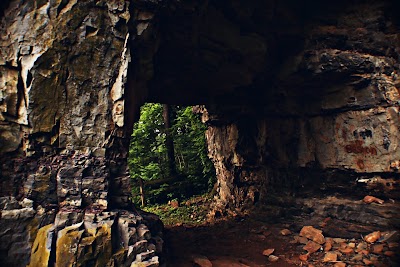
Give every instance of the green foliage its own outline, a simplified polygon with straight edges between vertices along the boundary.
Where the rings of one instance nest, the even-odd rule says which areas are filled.
[[[153,180],[162,176],[163,170],[160,165],[160,162],[165,158],[165,133],[161,130],[163,129],[162,106],[158,104],[145,104],[141,110],[140,120],[135,124],[133,134],[132,132],[130,147],[128,162],[130,170],[131,178],[136,179],[141,178],[145,180]]]
[[[209,210],[210,196],[205,194],[200,196],[193,197],[183,203],[178,207],[173,207],[169,204],[155,205],[150,205],[144,208],[145,211],[153,213],[159,216],[160,218],[166,226],[171,226],[176,224],[181,223],[188,225],[197,225],[205,223],[207,218],[207,214]]]
[[[205,133],[206,127],[200,120],[199,116],[192,112],[192,107],[187,107],[177,106],[173,107],[173,118],[171,118],[171,134],[174,144],[176,168],[178,173],[178,177],[168,177],[168,169],[167,154],[165,142],[166,138],[164,123],[162,115],[163,108],[161,104],[155,104],[147,103],[141,109],[141,115],[139,121],[135,123],[130,145],[130,152],[128,160],[130,171],[134,186],[133,193],[135,203],[139,203],[140,198],[139,196],[138,179],[140,178],[146,181],[162,180],[165,182],[158,185],[149,186],[145,188],[146,196],[149,203],[164,203],[169,200],[175,198],[183,199],[196,194],[201,194],[208,191],[213,185],[215,181],[215,171],[213,165],[207,155],[207,151],[205,139]]]

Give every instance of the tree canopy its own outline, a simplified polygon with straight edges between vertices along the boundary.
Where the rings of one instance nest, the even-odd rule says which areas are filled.
[[[135,202],[139,202],[140,198],[139,193],[139,181],[141,178],[146,186],[146,197],[149,203],[162,203],[172,199],[184,199],[196,194],[200,194],[204,193],[210,189],[215,181],[215,172],[214,167],[207,155],[207,151],[205,137],[206,126],[202,123],[198,115],[192,112],[192,107],[188,106],[171,106],[169,114],[171,123],[170,128],[165,128],[165,118],[163,118],[163,106],[159,104],[148,103],[141,107],[141,115],[139,121],[135,123],[131,139],[128,162],[133,183],[133,194]],[[168,153],[166,144],[167,130],[173,141],[174,156],[175,158],[174,163],[177,174],[171,175],[168,159]]]

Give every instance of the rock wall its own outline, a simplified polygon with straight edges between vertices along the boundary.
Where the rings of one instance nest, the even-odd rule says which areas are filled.
[[[322,197],[333,195],[359,200],[367,194],[374,194],[390,201],[397,201],[399,197],[399,140],[400,135],[399,56],[399,24],[388,10],[393,6],[393,2],[365,3],[361,1],[349,5],[339,2],[336,11],[320,9],[320,14],[310,14],[310,20],[303,23],[305,35],[294,44],[285,44],[287,38],[280,40],[282,47],[289,46],[294,54],[290,57],[280,55],[273,69],[268,69],[276,79],[264,78],[272,75],[260,69],[262,77],[256,77],[249,87],[232,90],[226,102],[221,96],[214,98],[216,102],[203,106],[203,120],[210,125],[207,135],[210,153],[217,169],[218,181],[218,194],[216,198],[216,212],[226,213],[227,208],[241,212],[259,201],[270,202],[271,194]],[[398,217],[389,222],[383,222],[386,227],[399,227]],[[286,33],[294,39],[298,33]],[[252,105],[239,105],[246,102]]]
[[[157,1],[135,0],[93,1],[57,0],[53,1],[4,1],[0,31],[0,210],[0,260],[10,266],[45,265],[70,266],[74,260],[81,265],[122,266],[141,263],[156,267],[162,246],[160,221],[150,215],[138,212],[130,205],[130,187],[126,161],[130,132],[140,106],[144,101],[174,104],[204,104],[198,110],[209,127],[207,135],[210,156],[214,162],[218,178],[214,211],[222,214],[240,212],[275,201],[287,205],[286,196],[295,197],[303,207],[311,207],[324,216],[336,209],[327,197],[334,195],[354,201],[367,194],[373,194],[393,203],[384,220],[372,220],[377,226],[399,227],[398,209],[399,189],[399,86],[400,22],[396,13],[399,7],[398,1],[338,1],[330,4],[288,0],[244,1]],[[311,196],[324,205],[322,209],[305,198]],[[339,215],[348,220],[354,220],[354,213]]]
[[[162,251],[162,225],[158,218],[136,211],[131,204],[130,180],[126,161],[130,128],[142,100],[138,97],[128,102],[131,109],[125,113],[125,88],[128,83],[128,67],[132,60],[130,42],[137,34],[136,25],[151,18],[151,13],[141,11],[144,7],[133,7],[129,1],[10,1],[4,4],[5,9],[0,28],[0,163],[0,229],[0,261],[7,266],[71,266],[76,263],[80,266],[123,266],[139,264],[155,265],[160,264],[158,258]],[[124,128],[129,120],[130,126]]]

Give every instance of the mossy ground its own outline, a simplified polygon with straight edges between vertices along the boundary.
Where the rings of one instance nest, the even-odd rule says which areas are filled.
[[[203,195],[195,196],[189,199],[181,201],[178,207],[173,205],[173,200],[169,204],[155,205],[150,205],[143,208],[143,210],[153,213],[159,216],[163,222],[165,226],[172,226],[181,224],[190,225],[201,225],[205,223],[207,219],[207,215],[209,211],[209,206],[211,201],[211,197],[207,194]]]

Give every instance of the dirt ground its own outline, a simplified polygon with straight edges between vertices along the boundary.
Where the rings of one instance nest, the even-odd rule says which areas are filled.
[[[249,220],[241,221],[221,221],[217,223],[204,226],[196,226],[188,227],[183,225],[179,226],[167,227],[166,236],[169,257],[168,266],[184,267],[195,266],[193,259],[204,256],[210,260],[215,267],[230,266],[274,266],[278,267],[301,266],[295,251],[295,245],[289,243],[289,237],[280,235],[280,227],[275,225],[265,226]],[[269,262],[267,257],[263,255],[263,251],[269,248],[275,248],[274,254],[280,258],[275,262]]]
[[[299,230],[303,226],[302,223],[290,222],[285,221],[283,217],[281,221],[271,220],[260,215],[253,218],[248,217],[222,220],[201,225],[185,225],[179,224],[172,226],[167,226],[165,239],[168,257],[167,266],[182,267],[202,266],[227,267],[244,267],[249,266],[253,267],[269,266],[276,267],[305,266],[309,267],[328,266],[340,267],[349,266],[359,267],[364,266],[391,267],[399,266],[399,254],[398,238],[395,243],[381,238],[382,242],[368,243],[362,237],[349,239],[329,238],[333,245],[329,251],[338,255],[338,259],[329,261],[323,260],[327,252],[326,244],[322,244],[319,250],[309,253],[304,249],[305,244],[311,240],[302,243],[295,240],[299,235]],[[275,261],[271,261],[268,256],[262,255],[266,249],[274,249],[273,254]],[[289,233],[282,234],[282,229],[290,229]],[[300,254],[307,259],[300,259]]]

